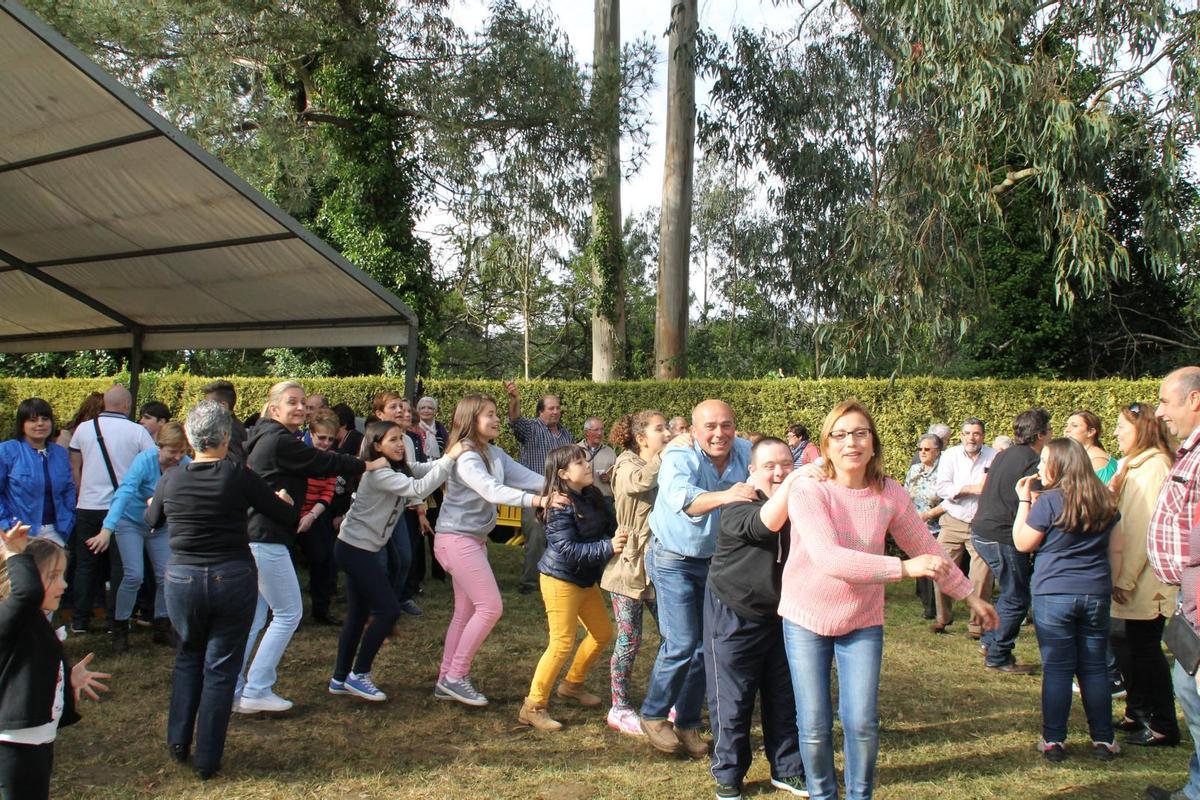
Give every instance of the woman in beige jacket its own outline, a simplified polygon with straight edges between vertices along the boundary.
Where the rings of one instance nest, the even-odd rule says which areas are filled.
[[[670,439],[666,418],[659,412],[649,410],[622,417],[610,431],[610,443],[624,449],[610,471],[619,534],[624,531],[628,536],[624,549],[607,564],[600,582],[600,587],[610,593],[616,622],[617,634],[610,666],[612,703],[607,722],[615,730],[628,735],[641,736],[640,717],[629,701],[629,683],[635,658],[640,648],[644,606],[657,618],[654,593],[647,578],[644,553],[650,537],[648,518],[657,494],[657,477],[660,465],[660,453]]]
[[[1177,588],[1159,582],[1147,561],[1146,540],[1150,519],[1174,458],[1166,430],[1150,405],[1135,403],[1120,409],[1115,434],[1125,461],[1110,486],[1119,497],[1120,520],[1112,535],[1120,538],[1122,550],[1118,573],[1113,574],[1112,618],[1124,621],[1124,636],[1113,637],[1113,648],[1128,691],[1125,714],[1118,727],[1130,732],[1125,741],[1129,744],[1147,746],[1175,746],[1180,740],[1169,668],[1160,644],[1165,622],[1175,609]]]

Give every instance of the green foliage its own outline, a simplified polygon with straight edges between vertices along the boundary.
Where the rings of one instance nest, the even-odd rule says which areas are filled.
[[[763,381],[718,380],[593,382],[587,381],[521,381],[522,413],[532,416],[538,396],[550,392],[561,396],[564,424],[577,434],[587,416],[598,415],[610,425],[619,415],[651,407],[669,415],[689,414],[696,403],[711,397],[727,400],[738,415],[739,431],[781,434],[790,422],[804,423],[815,435],[830,407],[850,396],[857,397],[873,412],[883,443],[888,474],[903,477],[918,436],[933,422],[945,422],[954,427],[968,416],[979,416],[988,424],[987,440],[1000,433],[1011,434],[1012,418],[1032,405],[1049,409],[1056,429],[1065,423],[1068,414],[1082,407],[1096,412],[1105,423],[1106,449],[1116,452],[1111,434],[1118,408],[1130,402],[1154,403],[1159,385],[1156,379],[1083,381],[902,379],[895,380],[838,378],[813,381],[790,379]],[[108,388],[112,379],[0,379],[0,421],[11,418],[20,399],[37,395],[49,401],[60,420],[68,419],[88,392]],[[304,379],[306,390],[325,394],[331,404],[345,402],[362,414],[369,412],[372,397],[379,391],[400,389],[397,379],[384,376]],[[144,376],[140,401],[161,400],[178,416],[202,397],[201,388],[210,378],[170,374]],[[454,404],[468,393],[486,393],[504,403],[503,386],[497,381],[430,379],[425,381],[421,392],[440,399],[442,420],[450,419]],[[261,409],[274,378],[231,378],[237,387],[239,416],[245,417]],[[500,444],[515,452],[515,443],[505,427]],[[7,436],[7,425],[0,422],[0,432]]]

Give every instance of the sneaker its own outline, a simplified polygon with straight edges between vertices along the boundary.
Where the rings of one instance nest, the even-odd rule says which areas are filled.
[[[87,635],[90,631],[90,627],[87,621],[82,621],[78,623],[72,621],[70,628],[70,633],[73,635]]]
[[[781,778],[772,777],[770,781],[771,785],[777,788],[788,792],[796,796],[806,798],[810,797],[806,783],[805,775],[801,774],[799,775]]]
[[[469,706],[478,707],[486,706],[488,702],[487,697],[474,688],[468,676],[460,679],[452,679],[447,676],[438,682],[438,687],[451,698]]]
[[[1120,752],[1120,746],[1114,741],[1110,743],[1093,741],[1091,753],[1094,759],[1104,762],[1111,762]]]
[[[725,784],[718,783],[716,787],[716,796],[717,800],[741,800],[742,796],[741,789],[741,785]]]
[[[401,603],[400,607],[402,612],[411,616],[418,617],[423,615],[423,611],[421,609],[411,598]]]
[[[293,706],[293,702],[278,696],[271,691],[265,696],[258,698],[248,698],[244,696],[239,699],[233,709],[235,713],[246,714],[253,714],[261,712],[271,712],[276,713],[289,711]]]
[[[640,724],[640,719],[636,711],[628,707],[621,708],[613,707],[607,715],[607,723],[609,727],[620,733],[631,736],[642,737],[646,735]]]
[[[1047,742],[1044,740],[1039,740],[1038,747],[1044,759],[1052,763],[1059,763],[1065,760],[1066,756],[1065,744],[1059,742]]]
[[[1127,692],[1124,682],[1119,680],[1110,684],[1112,698],[1115,700],[1124,698],[1127,696]]]
[[[387,696],[373,684],[369,673],[361,674],[350,672],[344,682],[345,691],[368,701],[381,702],[386,700]]]
[[[328,685],[328,693],[336,695],[347,695],[352,693],[346,689],[345,682],[332,678],[331,678]]]
[[[441,679],[435,685],[433,695],[436,700],[453,700],[454,698],[441,687]]]

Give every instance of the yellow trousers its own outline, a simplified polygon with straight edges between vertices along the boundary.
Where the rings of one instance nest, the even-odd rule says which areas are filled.
[[[586,588],[542,574],[540,574],[540,587],[546,611],[549,630],[548,646],[540,659],[529,690],[528,700],[535,705],[546,705],[555,681],[574,647],[578,625],[582,624],[587,634],[579,645],[566,678],[567,682],[582,683],[614,635],[606,604],[599,587],[595,585]]]

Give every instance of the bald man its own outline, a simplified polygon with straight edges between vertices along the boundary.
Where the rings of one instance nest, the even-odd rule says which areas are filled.
[[[114,593],[121,580],[123,572],[117,548],[101,544],[98,537],[116,489],[133,460],[140,452],[157,447],[146,429],[128,418],[133,398],[124,386],[115,385],[104,393],[104,411],[94,420],[79,425],[72,436],[69,451],[73,475],[78,491],[76,522],[71,539],[76,565],[73,593],[75,609],[71,629],[76,634],[88,633],[94,600],[103,596],[103,585],[106,573]],[[119,650],[127,639],[128,621],[122,630],[114,624],[114,646]],[[106,606],[112,609],[111,596]]]
[[[747,483],[751,443],[737,437],[734,415],[727,403],[709,399],[695,407],[692,415],[691,444],[669,447],[663,453],[658,479],[659,491],[649,519],[653,537],[646,556],[647,572],[655,586],[658,600],[661,642],[642,708],[642,726],[653,748],[670,753],[683,752],[695,759],[708,756],[708,745],[699,734],[705,681],[702,641],[704,593],[710,560],[715,550],[721,508],[736,503],[753,502],[758,494]],[[672,707],[676,710],[674,725],[667,719]]]
[[[1197,587],[1200,580],[1200,526],[1196,522],[1200,508],[1200,367],[1185,367],[1170,373],[1162,382],[1155,414],[1179,442],[1176,460],[1161,490],[1147,533],[1147,557],[1156,575],[1165,584],[1181,586],[1179,615],[1195,630],[1200,630],[1197,619]],[[1177,698],[1192,736],[1195,753],[1192,757],[1187,785],[1173,793],[1155,786],[1148,787],[1145,796],[1151,800],[1194,800],[1200,796],[1200,702],[1196,678],[1188,674],[1178,657],[1172,669],[1172,681]],[[1149,413],[1149,406],[1141,406],[1139,413]]]

